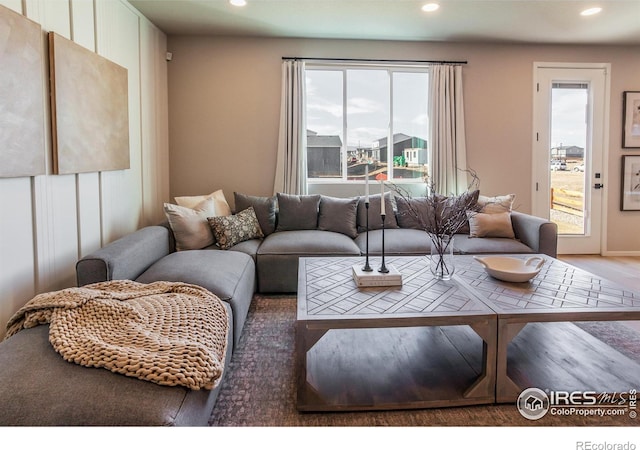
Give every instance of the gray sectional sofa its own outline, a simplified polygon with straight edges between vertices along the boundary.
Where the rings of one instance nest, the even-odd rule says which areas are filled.
[[[293,196],[280,194],[271,198],[250,196],[235,193],[236,212],[252,208],[263,236],[255,239],[241,239],[227,250],[222,250],[214,244],[206,248],[176,251],[175,236],[169,223],[145,227],[112,243],[77,262],[77,285],[117,279],[129,279],[147,283],[160,280],[192,283],[205,287],[224,301],[231,319],[227,357],[227,364],[239,341],[254,293],[292,293],[296,291],[298,258],[304,256],[359,256],[364,255],[368,233],[370,256],[381,255],[381,196],[370,196],[369,231],[365,230],[366,212],[363,198],[342,199],[320,196]],[[168,387],[118,375],[102,369],[90,369],[66,362],[53,351],[47,340],[48,326],[44,325],[20,332],[0,344],[0,425],[206,425],[214,406],[221,384],[212,391],[194,391],[179,387]],[[455,253],[542,253],[556,257],[557,230],[555,223],[511,210],[509,215],[514,237],[475,237],[462,233],[454,236]],[[431,248],[427,233],[412,226],[402,210],[402,203],[385,196],[387,212],[385,224],[385,253],[391,255],[427,255]]]

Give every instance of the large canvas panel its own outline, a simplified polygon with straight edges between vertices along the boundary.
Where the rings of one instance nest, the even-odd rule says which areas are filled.
[[[51,93],[54,173],[61,174],[130,169],[128,101],[128,78],[127,69],[55,33],[49,33],[49,45]]]
[[[46,166],[45,154],[44,95],[42,30],[40,25],[0,4],[0,177],[19,177],[45,174]]]

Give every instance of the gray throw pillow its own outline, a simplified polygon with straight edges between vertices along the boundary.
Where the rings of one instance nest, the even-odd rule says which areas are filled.
[[[382,229],[381,206],[381,194],[369,195],[370,204],[369,207],[369,230]],[[394,208],[394,201],[393,203],[391,193],[385,193],[385,220],[384,225],[386,229],[399,228],[396,218]],[[357,229],[359,233],[367,231],[366,226],[367,211],[365,204],[365,196],[359,197],[357,216]]]
[[[247,195],[234,192],[235,211],[240,212],[250,207],[253,207],[256,216],[260,225],[262,232],[266,236],[274,232],[276,225],[276,200],[275,196],[269,197],[264,197]]]
[[[406,228],[424,230],[434,219],[435,212],[433,206],[429,203],[429,199],[425,197],[406,198],[402,197],[396,197],[397,211],[397,221],[400,228]]]
[[[277,231],[310,230],[317,229],[318,225],[318,213],[321,195],[296,195],[277,193],[278,210]]]
[[[330,231],[344,234],[352,238],[358,237],[356,222],[357,214],[358,198],[340,198],[325,196],[321,196],[319,210],[318,229],[325,231]]]

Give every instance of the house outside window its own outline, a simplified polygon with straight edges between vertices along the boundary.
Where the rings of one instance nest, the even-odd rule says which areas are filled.
[[[389,180],[408,182],[422,182],[428,170],[428,66],[391,66],[367,65],[307,64],[306,71],[307,178],[309,183],[347,183],[364,180],[366,168],[371,180],[382,174]]]

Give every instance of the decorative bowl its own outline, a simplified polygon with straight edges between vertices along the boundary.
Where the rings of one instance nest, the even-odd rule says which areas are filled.
[[[474,256],[474,259],[484,266],[486,272],[491,276],[497,279],[508,282],[516,282],[521,283],[529,281],[538,274],[545,261],[542,257],[535,256],[524,260],[520,258],[503,256]]]

